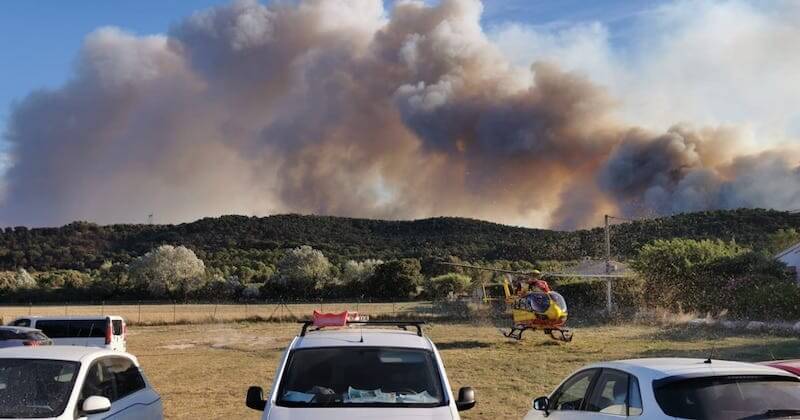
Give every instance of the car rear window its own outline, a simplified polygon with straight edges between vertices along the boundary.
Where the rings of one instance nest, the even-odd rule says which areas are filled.
[[[30,327],[31,321],[28,319],[19,319],[15,321],[10,325],[15,326],[26,327]]]
[[[290,356],[279,390],[278,405],[308,407],[318,406],[391,407],[434,407],[446,404],[437,364],[432,352],[418,349],[349,347],[335,348],[296,349]]]
[[[41,320],[36,323],[36,327],[40,330],[47,336],[51,338],[104,338],[106,334],[106,330],[108,321],[105,319],[98,319],[94,320]]]
[[[669,416],[690,419],[760,417],[773,417],[775,413],[800,414],[800,379],[781,376],[725,376],[684,379],[668,378],[654,382],[655,397],[662,410]]]
[[[112,323],[113,331],[113,335],[122,335],[123,330],[122,321],[123,320],[113,320]]]
[[[42,333],[37,331],[27,332],[27,338],[33,340],[41,341],[48,340],[48,339],[49,338]]]
[[[25,334],[23,333],[8,329],[3,329],[1,330],[0,331],[0,340],[16,340],[25,339],[27,338]]]

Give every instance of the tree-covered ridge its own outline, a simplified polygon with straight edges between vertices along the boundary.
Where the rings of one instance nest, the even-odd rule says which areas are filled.
[[[106,261],[126,264],[162,244],[183,245],[195,251],[210,268],[274,266],[287,249],[308,245],[323,252],[333,263],[340,264],[348,260],[445,257],[454,256],[466,260],[572,260],[603,255],[603,228],[567,232],[515,227],[469,219],[445,217],[408,221],[388,221],[321,216],[278,215],[266,217],[227,216],[174,225],[125,224],[102,226],[85,222],[76,222],[56,228],[7,227],[0,234],[0,271],[22,268],[39,271],[62,269],[97,269]],[[630,259],[643,245],[658,239],[682,238],[732,241],[759,250],[769,246],[769,235],[781,230],[800,229],[800,214],[758,209],[741,209],[683,214],[662,218],[613,225],[612,249],[617,259]]]

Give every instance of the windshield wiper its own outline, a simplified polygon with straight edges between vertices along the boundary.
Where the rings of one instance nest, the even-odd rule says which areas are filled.
[[[754,415],[741,418],[740,420],[765,419],[773,418],[796,417],[800,417],[800,409],[770,409],[762,413]]]

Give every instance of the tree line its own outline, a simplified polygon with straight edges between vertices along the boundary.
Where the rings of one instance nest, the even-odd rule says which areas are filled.
[[[21,268],[31,271],[75,270],[83,272],[98,270],[110,261],[116,264],[128,264],[160,245],[183,246],[191,250],[211,268],[238,275],[274,269],[287,250],[307,245],[322,252],[334,264],[341,267],[346,261],[446,258],[451,256],[470,261],[482,260],[537,261],[556,260],[565,261],[604,256],[604,231],[600,228],[565,232],[515,227],[462,218],[436,218],[411,221],[386,221],[317,216],[278,215],[266,217],[226,216],[177,225],[98,225],[86,222],[77,222],[58,228],[7,227],[0,232],[0,270],[13,271]],[[763,249],[770,244],[768,234],[783,230],[800,229],[800,214],[756,209],[742,209],[693,213],[612,225],[612,256],[620,261],[632,258],[642,246],[655,240],[677,238],[734,242],[755,249]]]

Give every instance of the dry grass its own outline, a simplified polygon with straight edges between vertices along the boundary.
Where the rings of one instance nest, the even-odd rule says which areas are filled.
[[[539,334],[532,333],[521,342],[511,341],[501,336],[495,327],[485,325],[440,323],[426,326],[426,332],[440,348],[452,387],[474,386],[479,402],[473,410],[463,413],[465,419],[520,419],[528,409],[532,397],[546,394],[566,375],[584,364],[601,360],[657,356],[707,356],[711,348],[715,347],[715,357],[748,361],[800,356],[800,343],[797,338],[725,333],[721,331],[659,326],[589,326],[577,329],[575,340],[567,345],[554,342]],[[268,390],[281,352],[298,331],[297,325],[289,323],[242,323],[198,325],[142,326],[130,329],[129,350],[138,356],[148,376],[163,397],[166,415],[173,419],[258,418],[258,413],[244,407],[245,390],[249,385],[258,384]]]

